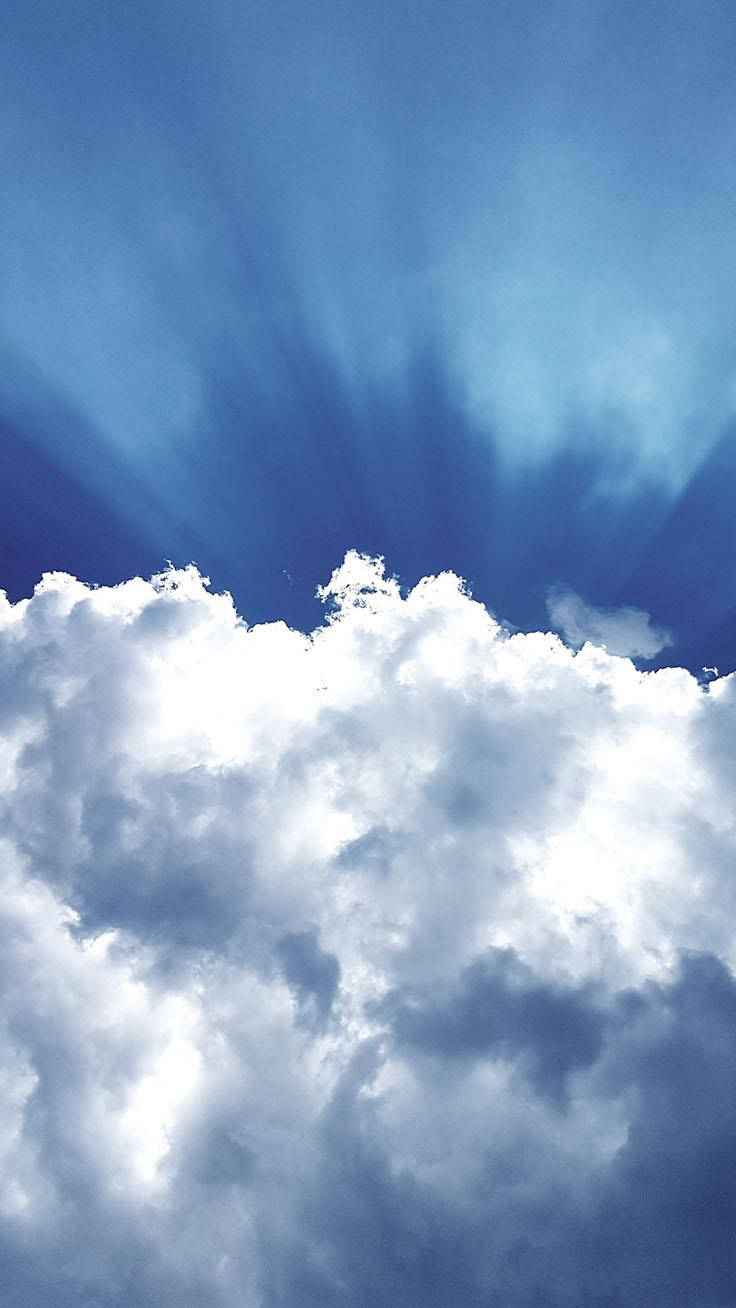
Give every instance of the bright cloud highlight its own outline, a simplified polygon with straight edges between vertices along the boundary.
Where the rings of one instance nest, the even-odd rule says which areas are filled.
[[[445,1305],[724,1305],[734,1300],[736,989],[732,928],[734,678],[701,686],[683,669],[646,673],[590,642],[576,653],[551,634],[508,634],[450,573],[423,580],[406,596],[378,561],[351,552],[321,592],[329,616],[311,636],[277,623],[249,628],[192,568],[97,590],[59,573],[46,577],[30,600],[0,608],[0,801],[3,813],[1,1202],[6,1306],[292,1308]]]

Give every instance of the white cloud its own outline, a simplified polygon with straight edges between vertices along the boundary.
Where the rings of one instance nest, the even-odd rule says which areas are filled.
[[[548,1304],[670,1302],[663,1287],[685,1276],[687,1302],[715,1303],[734,1267],[728,1240],[711,1253],[697,1215],[736,1208],[731,1172],[716,1167],[733,1134],[736,991],[732,929],[734,679],[714,680],[707,693],[682,669],[648,674],[588,643],[577,655],[551,634],[507,635],[451,574],[423,580],[405,599],[379,563],[351,553],[323,591],[330,618],[309,638],[279,623],[247,629],[227,596],[213,596],[193,569],[97,590],[55,573],[25,603],[0,608],[0,802],[3,816],[1,1160],[8,1308],[37,1304],[283,1306],[484,1303],[491,1283],[507,1303],[530,1305],[542,1283]],[[625,1212],[642,1234],[642,1254],[626,1235]]]
[[[616,608],[601,608],[586,604],[576,593],[566,587],[555,587],[550,590],[547,600],[547,609],[552,622],[570,644],[577,647],[588,641],[603,646],[610,654],[651,659],[664,648],[674,643],[673,634],[665,628],[654,626],[649,613],[631,606],[623,606]]]

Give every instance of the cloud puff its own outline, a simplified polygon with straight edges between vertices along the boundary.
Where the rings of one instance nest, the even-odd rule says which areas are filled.
[[[551,634],[508,635],[450,573],[421,581],[406,597],[379,562],[351,552],[321,592],[329,616],[310,637],[277,623],[249,628],[192,568],[95,590],[59,573],[46,577],[30,600],[0,608],[0,798],[3,838],[0,1178],[5,1304],[125,1308],[150,1303],[208,1308],[479,1304],[548,1305],[726,1305],[736,1293],[734,1160],[736,1015],[732,922],[734,679],[713,680],[706,692],[682,669],[647,673],[589,643],[576,653]]]
[[[551,621],[571,645],[579,646],[588,641],[603,646],[610,654],[651,659],[664,648],[674,643],[673,634],[665,628],[654,626],[649,614],[635,607],[603,608],[588,605],[572,590],[562,587],[550,589],[547,600],[547,608]]]

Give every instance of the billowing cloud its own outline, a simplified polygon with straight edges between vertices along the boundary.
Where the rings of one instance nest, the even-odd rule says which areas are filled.
[[[576,653],[551,634],[508,635],[450,573],[423,580],[406,597],[378,562],[351,552],[322,591],[329,617],[310,637],[276,623],[249,628],[192,568],[97,590],[59,573],[46,577],[30,601],[0,609],[0,794],[3,840],[0,1168],[4,1302],[9,1308],[131,1308],[153,1303],[173,1308],[300,1308],[482,1304],[670,1308],[673,1301],[715,1308],[736,1297],[734,1134],[736,1123],[736,989],[732,921],[734,679],[720,678],[704,689],[682,669],[645,673],[589,643]]]
[[[548,594],[547,607],[551,621],[571,645],[578,646],[587,641],[603,646],[610,654],[651,659],[663,649],[674,643],[674,636],[667,629],[654,625],[649,614],[632,606],[623,606],[616,608],[601,608],[586,604],[574,591],[563,587],[555,587]]]

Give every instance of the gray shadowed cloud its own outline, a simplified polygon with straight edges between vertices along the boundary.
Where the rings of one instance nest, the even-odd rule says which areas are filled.
[[[340,965],[335,955],[324,951],[320,948],[316,930],[287,933],[276,945],[275,952],[282,965],[285,978],[297,999],[301,1015],[305,1017],[310,1014],[319,1021],[324,1021],[329,1014],[340,981]]]
[[[398,1042],[431,1053],[440,1059],[456,1057],[474,1059],[494,1056],[511,1059],[520,1056],[526,1063],[526,1072],[540,1093],[562,1095],[568,1074],[591,1064],[599,1057],[606,1028],[606,1015],[599,1010],[586,990],[560,987],[538,979],[531,970],[520,963],[513,950],[493,950],[464,969],[459,984],[444,1001],[431,992],[427,995],[391,995],[383,1006]]]

